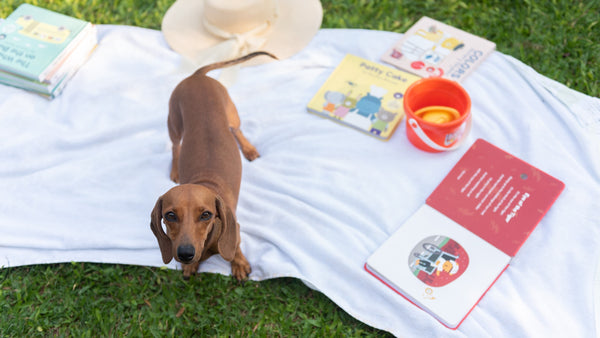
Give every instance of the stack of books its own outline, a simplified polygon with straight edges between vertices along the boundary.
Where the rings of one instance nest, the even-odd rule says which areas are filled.
[[[0,83],[31,91],[51,99],[59,95],[72,77],[81,67],[89,57],[97,45],[97,31],[95,26],[91,23],[28,4],[22,4],[4,20],[0,24]]]

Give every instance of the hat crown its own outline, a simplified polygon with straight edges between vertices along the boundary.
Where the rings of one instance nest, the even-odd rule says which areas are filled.
[[[175,0],[164,15],[161,28],[166,41],[172,49],[180,54],[197,67],[233,58],[256,51],[267,51],[281,59],[287,58],[298,52],[307,45],[317,32],[321,23],[323,11],[319,0]],[[244,67],[269,62],[271,58],[264,57],[251,60],[240,65]]]
[[[206,0],[204,3],[204,21],[225,32],[236,34],[240,34],[248,32],[274,19],[276,11],[276,5],[274,0]]]

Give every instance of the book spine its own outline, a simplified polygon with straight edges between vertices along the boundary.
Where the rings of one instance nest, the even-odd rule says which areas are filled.
[[[0,70],[0,83],[11,86],[42,94],[50,94],[49,86],[43,83],[25,78],[24,77],[3,71]]]
[[[72,56],[73,63],[69,69],[69,70],[64,76],[62,80],[52,91],[51,98],[54,98],[61,94],[66,85],[67,85],[77,72],[89,58],[97,46],[96,30],[95,27],[92,29],[93,37],[82,43],[75,55]]]
[[[58,81],[63,78],[66,73],[73,67],[71,64],[74,59],[81,58],[81,54],[78,50],[88,50],[93,48],[97,43],[97,31],[94,25],[91,25],[81,32],[81,37],[75,44],[68,54],[64,56],[57,65],[55,65],[53,72],[47,76],[51,78],[42,81],[49,84],[54,84]]]
[[[53,77],[60,67],[65,60],[88,34],[92,26],[92,23],[87,23],[84,28],[79,31],[75,37],[61,52],[57,57],[53,59],[51,63],[39,74],[38,81],[39,81],[51,84],[53,80],[57,79]]]

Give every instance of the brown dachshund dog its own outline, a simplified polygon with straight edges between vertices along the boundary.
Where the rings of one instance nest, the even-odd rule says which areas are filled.
[[[172,168],[170,176],[173,181],[180,184],[159,197],[151,214],[151,228],[158,241],[163,260],[166,265],[174,258],[181,263],[185,280],[196,273],[200,263],[216,253],[231,263],[232,275],[239,280],[246,279],[252,269],[240,248],[240,232],[235,213],[239,195],[242,165],[237,143],[246,159],[251,161],[260,156],[257,150],[241,133],[238,113],[225,87],[216,80],[205,74],[211,70],[234,65],[260,55],[274,56],[265,52],[256,52],[237,59],[204,66],[180,83],[172,93],[169,104],[168,128],[172,146]],[[163,219],[167,230],[165,234],[161,223]]]

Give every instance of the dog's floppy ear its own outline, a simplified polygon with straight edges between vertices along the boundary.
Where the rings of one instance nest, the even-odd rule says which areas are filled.
[[[218,216],[221,221],[221,231],[217,243],[217,247],[220,255],[227,261],[232,261],[234,257],[238,245],[240,241],[239,232],[239,226],[231,210],[224,202],[220,196],[216,196],[216,205]]]
[[[166,264],[170,262],[173,258],[172,251],[172,244],[170,238],[167,236],[162,227],[162,195],[157,201],[153,210],[152,209],[150,226],[152,231],[157,238],[161,253],[163,261]]]

